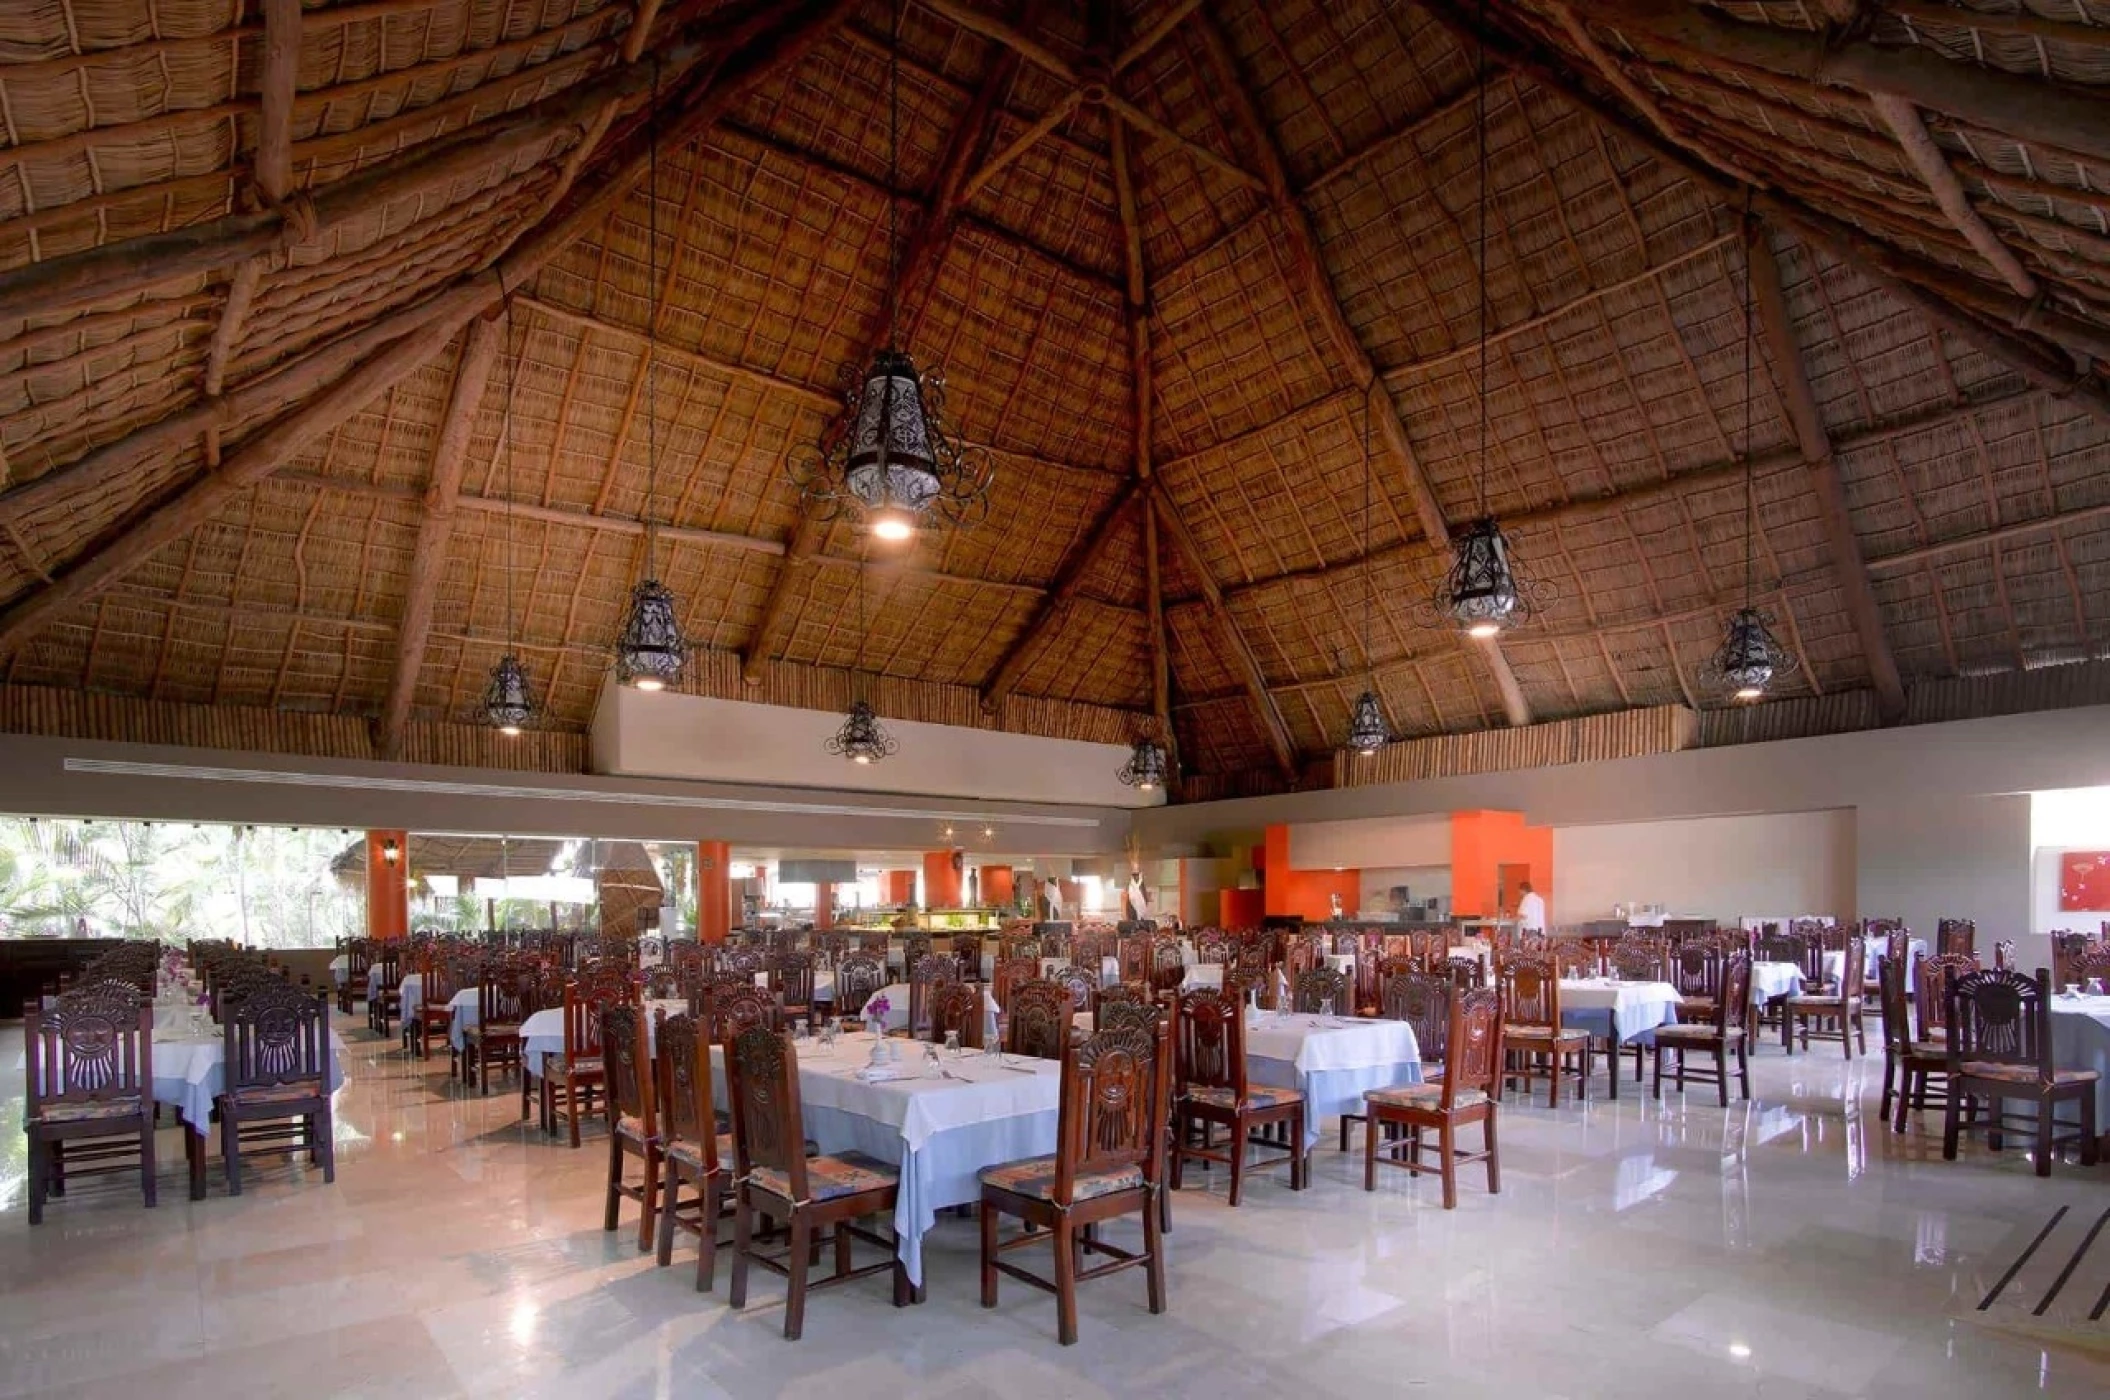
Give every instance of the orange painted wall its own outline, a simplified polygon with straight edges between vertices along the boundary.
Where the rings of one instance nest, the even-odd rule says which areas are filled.
[[[814,928],[819,929],[833,928],[835,922],[835,887],[832,883],[822,882],[815,886]]]
[[[1553,880],[1553,828],[1529,826],[1518,812],[1482,810],[1454,812],[1451,817],[1452,853],[1452,899],[1455,914],[1461,917],[1492,917],[1507,911],[1496,909],[1498,867],[1503,864],[1528,864],[1533,888],[1551,904]]]
[[[408,899],[409,857],[407,832],[400,830],[373,830],[366,834],[367,914],[367,935],[377,939],[400,939],[407,936],[409,925]],[[384,854],[391,844],[397,857],[396,864],[388,863]]]
[[[883,903],[895,906],[905,905],[913,901],[915,896],[915,872],[911,870],[888,870],[880,875],[880,896]]]
[[[1289,860],[1289,828],[1285,823],[1268,826],[1260,862],[1265,896],[1264,912],[1269,915],[1300,915],[1308,921],[1323,921],[1332,918],[1331,897],[1338,892],[1344,917],[1355,917],[1359,911],[1360,872],[1355,870],[1298,871],[1291,868]]]
[[[980,897],[985,906],[1007,906],[1012,904],[1016,898],[1013,871],[1010,867],[984,865],[979,867]]]
[[[698,843],[697,875],[698,885],[698,940],[705,943],[723,943],[728,939],[733,921],[730,882],[730,843],[706,841]]]
[[[923,859],[924,904],[926,908],[958,908],[962,901],[962,871],[954,866],[954,851],[925,852]]]
[[[1260,889],[1225,888],[1219,892],[1219,926],[1229,930],[1245,930],[1259,928],[1263,918],[1265,892]]]

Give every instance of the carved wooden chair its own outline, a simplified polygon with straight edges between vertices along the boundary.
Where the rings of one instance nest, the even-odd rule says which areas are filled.
[[[340,1013],[349,1016],[355,1001],[366,1001],[368,994],[369,975],[373,957],[373,945],[370,939],[355,938],[348,941],[345,946],[347,968],[344,981],[338,986],[337,1000]]]
[[[1291,1011],[1298,1014],[1330,1014],[1342,1016],[1353,1015],[1354,1009],[1350,1001],[1348,979],[1339,969],[1323,965],[1295,974],[1291,986]]]
[[[1942,955],[1976,955],[1976,926],[1974,920],[1945,918],[1938,921],[1937,930],[1937,952]]]
[[[485,967],[478,991],[479,1021],[463,1030],[462,1066],[465,1083],[474,1077],[481,1093],[489,1094],[491,1065],[519,1072],[521,1047],[520,1026],[538,1008],[539,970],[531,963],[511,961]]]
[[[1443,1064],[1452,1002],[1467,989],[1457,989],[1447,976],[1420,971],[1402,971],[1386,977],[1381,990],[1379,1012],[1384,1019],[1404,1021],[1412,1027],[1425,1078],[1432,1082],[1445,1072]],[[1349,1112],[1340,1115],[1340,1151],[1348,1152],[1351,1124],[1364,1120],[1365,1114]]]
[[[231,1195],[240,1196],[242,1155],[303,1155],[322,1166],[325,1183],[334,1182],[334,1150],[329,1079],[332,1066],[327,1002],[301,989],[282,983],[257,989],[232,1006],[222,1028],[226,1089],[215,1103],[221,1126],[221,1148]]]
[[[1431,963],[1431,970],[1448,977],[1458,991],[1474,990],[1488,984],[1487,968],[1478,957],[1456,955],[1444,957]]]
[[[1039,975],[1039,963],[1037,958],[1000,958],[994,966],[991,986],[992,994],[999,1008],[1008,1013],[1010,1005],[1010,995],[1015,987],[1025,982],[1037,979]]]
[[[1074,961],[1054,971],[1049,980],[1064,989],[1071,996],[1074,1009],[1086,1009],[1095,1007],[1100,984],[1100,976],[1097,966],[1086,967]]]
[[[1912,969],[1912,984],[1919,1025],[1917,1040],[1926,1043],[1941,1043],[1947,1039],[1947,986],[1954,978],[1980,970],[1976,955],[1937,955],[1932,957],[1921,956]]]
[[[1666,1056],[1676,1054],[1675,1087],[1682,1093],[1688,1077],[1716,1083],[1721,1107],[1728,1104],[1729,1059],[1734,1053],[1743,1099],[1750,1100],[1749,1056],[1750,1048],[1745,1017],[1749,1016],[1751,959],[1741,951],[1724,959],[1718,999],[1708,1020],[1660,1026],[1655,1031],[1653,1094],[1660,1101]],[[1692,1066],[1694,1055],[1704,1052],[1714,1061],[1712,1071]]]
[[[609,1150],[603,1230],[613,1232],[619,1227],[621,1203],[625,1198],[639,1202],[641,1209],[637,1241],[640,1252],[653,1249],[664,1144],[659,1129],[652,1064],[642,1007],[632,1003],[609,1005],[601,1013],[601,1042],[608,1092]],[[637,1158],[643,1169],[640,1180],[633,1185],[627,1178],[627,1160]]]
[[[390,1035],[390,1023],[401,1016],[400,987],[402,976],[402,949],[397,943],[383,943],[372,953],[368,969],[366,1002],[369,1027],[385,1041]]]
[[[781,1008],[771,993],[749,982],[740,984],[717,983],[711,987],[701,1016],[711,1043],[726,1044],[742,1030],[758,1026],[774,1032],[781,1028],[783,1019]]]
[[[2035,1175],[2048,1178],[2056,1149],[2063,1143],[2077,1143],[2084,1168],[2097,1165],[2099,1148],[2095,1101],[2098,1072],[2092,1069],[2060,1069],[2054,1064],[2051,1029],[2051,982],[2048,970],[2040,969],[2034,978],[2012,971],[1974,971],[1952,979],[1947,989],[1949,1101],[1945,1110],[1944,1160],[1956,1159],[1963,1117],[1977,1120],[1976,1104],[1983,1099],[1989,1107],[1984,1122],[1991,1148],[2000,1150],[2005,1131],[2033,1129]],[[2072,1134],[2058,1134],[2055,1125],[2056,1106],[2071,1099],[2078,1109],[2078,1129]],[[2009,1114],[2005,1104],[2019,1099],[2032,1105],[2033,1113]]]
[[[951,955],[958,968],[959,981],[979,981],[982,974],[983,940],[981,933],[956,933],[951,940]]]
[[[727,1215],[730,1196],[726,1167],[732,1151],[730,1134],[720,1134],[713,1099],[710,1045],[698,1018],[685,1014],[669,1017],[659,1011],[655,1040],[655,1104],[660,1114],[663,1168],[658,1215],[657,1262],[662,1268],[671,1265],[676,1231],[697,1235],[699,1246],[695,1288],[707,1292],[713,1287],[719,1222]]]
[[[1378,1165],[1396,1166],[1416,1175],[1432,1172],[1440,1176],[1444,1209],[1456,1209],[1458,1167],[1484,1161],[1489,1194],[1500,1193],[1499,1155],[1496,1122],[1504,1053],[1500,993],[1490,988],[1449,996],[1441,1076],[1433,1082],[1368,1091],[1364,1097],[1368,1118],[1365,1128],[1364,1190],[1374,1191]],[[1460,1151],[1456,1139],[1459,1128],[1476,1123],[1481,1124],[1485,1143],[1478,1153]],[[1434,1161],[1425,1156],[1425,1133],[1435,1133]]]
[[[771,958],[768,971],[769,983],[781,1006],[783,1015],[787,1020],[811,1017],[814,996],[816,964],[814,954],[809,951],[780,952]]]
[[[28,1221],[40,1225],[48,1198],[65,1196],[67,1178],[139,1171],[145,1207],[157,1205],[152,1084],[152,1008],[133,989],[102,986],[63,993],[48,1011],[35,998],[23,1007],[27,1083],[23,1122],[28,1138]]]
[[[644,972],[641,984],[642,995],[646,1000],[661,1001],[686,998],[688,974],[684,966],[671,962],[664,962]]]
[[[956,1033],[960,1047],[980,1050],[985,1044],[984,992],[979,984],[954,981],[937,984],[932,994],[928,1040],[934,1043],[943,1043],[948,1033]]]
[[[853,1021],[860,1015],[865,1002],[887,984],[887,975],[883,958],[860,952],[843,958],[836,969],[834,988],[834,1013],[839,1016]]]
[[[1258,1137],[1257,1132],[1279,1122],[1291,1133],[1286,1157],[1291,1166],[1291,1189],[1303,1191],[1308,1179],[1308,1151],[1305,1134],[1306,1104],[1300,1091],[1251,1085],[1248,1081],[1243,1007],[1206,988],[1180,997],[1173,1011],[1176,1085],[1171,1173],[1171,1189],[1181,1189],[1186,1160],[1225,1164],[1230,1170],[1229,1205],[1239,1205],[1250,1146],[1280,1149],[1283,1144]],[[1220,1153],[1209,1144],[1208,1127],[1219,1124],[1230,1129],[1230,1141]]]
[[[997,1307],[1000,1275],[1007,1275],[1057,1295],[1059,1342],[1073,1346],[1078,1336],[1076,1292],[1079,1284],[1135,1267],[1145,1269],[1150,1313],[1163,1313],[1166,1303],[1161,1219],[1152,1199],[1163,1195],[1164,1125],[1170,1099],[1171,1057],[1164,1023],[1154,1021],[1152,1029],[1100,1030],[1080,1045],[1063,1044],[1056,1153],[981,1170],[981,1305]],[[1098,1235],[1100,1225],[1130,1214],[1140,1215],[1144,1239],[1140,1253],[1112,1245]],[[1006,1262],[1002,1255],[1043,1242],[1052,1245],[1053,1281]],[[1000,1238],[1001,1216],[1018,1216],[1029,1228],[1008,1239]],[[1081,1262],[1094,1254],[1108,1261],[1086,1269]]]
[[[2016,970],[2016,940],[2011,938],[1996,941],[1994,945],[1994,958],[1993,965],[1995,970]]]
[[[1160,996],[1176,993],[1185,981],[1186,973],[1184,954],[1180,940],[1176,935],[1160,934],[1148,938],[1147,980],[1153,992]]]
[[[911,1291],[893,1240],[853,1224],[869,1216],[893,1217],[898,1193],[897,1168],[855,1152],[807,1158],[796,1055],[789,1038],[756,1025],[745,1029],[726,1047],[725,1066],[733,1118],[735,1221],[730,1307],[745,1308],[750,1265],[758,1265],[787,1279],[784,1337],[796,1341],[802,1333],[808,1291],[890,1271],[896,1307],[908,1303]],[[763,1251],[755,1241],[757,1213],[788,1226],[789,1242],[781,1251]],[[835,1271],[824,1279],[808,1280],[809,1262],[832,1231]],[[884,1250],[884,1261],[853,1269],[853,1240]]]
[[[403,1007],[405,1044],[414,1043],[419,1059],[429,1058],[431,1041],[435,1036],[445,1042],[451,1034],[453,1014],[452,1001],[463,985],[459,979],[459,962],[455,959],[435,956],[428,958],[421,972],[419,1005],[415,1008]]]
[[[1586,1098],[1593,1057],[1591,1038],[1587,1031],[1562,1025],[1559,978],[1553,959],[1544,953],[1505,957],[1497,967],[1507,1063],[1504,1082],[1521,1081],[1527,1097],[1535,1080],[1542,1077],[1549,1081],[1549,1107],[1558,1108],[1563,1078],[1574,1075],[1578,1098]]]
[[[933,996],[941,985],[956,983],[961,980],[957,961],[949,956],[931,954],[918,959],[911,968],[909,975],[910,991],[908,1021],[908,1036],[914,1039],[929,1039]]]
[[[1006,1053],[1045,1059],[1060,1059],[1071,1042],[1071,1029],[1076,1003],[1069,991],[1056,981],[1035,979],[1019,983],[1011,989],[1011,998],[1007,1006],[1002,1048]]]
[[[605,1099],[606,1073],[600,1038],[601,1015],[608,1007],[635,1004],[634,988],[620,975],[591,975],[566,981],[561,998],[565,1047],[560,1055],[545,1057],[539,1077],[541,1126],[546,1134],[555,1134],[560,1117],[567,1123],[570,1147],[581,1146],[580,1129],[583,1118]]]
[[[1848,937],[1844,950],[1843,974],[1836,983],[1820,991],[1791,996],[1785,1001],[1782,1029],[1783,1047],[1792,1055],[1797,1032],[1803,1049],[1807,1050],[1812,1039],[1840,1039],[1843,1055],[1850,1059],[1857,1053],[1866,1053],[1864,999],[1860,970],[1865,964],[1865,942],[1859,934]]]
[[[1906,967],[1902,960],[1885,955],[1878,961],[1885,1065],[1880,1113],[1898,1134],[1905,1131],[1907,1113],[1925,1111],[1932,1097],[1935,1107],[1947,1107],[1947,1052],[1944,1043],[1913,1040],[1906,994]]]

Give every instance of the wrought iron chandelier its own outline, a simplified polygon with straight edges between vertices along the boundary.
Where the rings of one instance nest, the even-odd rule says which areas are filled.
[[[687,643],[681,632],[675,596],[656,574],[656,531],[653,518],[656,503],[657,445],[656,377],[652,363],[645,364],[648,438],[648,482],[645,505],[645,559],[643,576],[633,589],[615,649],[619,682],[646,691],[659,691],[678,681],[687,661]],[[658,71],[656,58],[648,134],[648,266],[653,292],[653,316],[657,319],[662,285],[657,273],[657,197]]]
[[[1121,782],[1142,792],[1153,792],[1166,786],[1168,765],[1164,748],[1151,737],[1141,737],[1133,742],[1131,754],[1117,774]]]
[[[1429,607],[1422,612],[1423,625],[1448,626],[1477,639],[1490,639],[1529,621],[1553,599],[1552,587],[1519,569],[1509,542],[1488,507],[1489,418],[1488,365],[1490,306],[1488,275],[1488,198],[1489,176],[1487,93],[1489,83],[1480,83],[1477,96],[1477,261],[1479,281],[1478,340],[1478,517],[1452,540],[1453,558]],[[1483,73],[1487,67],[1484,43],[1478,56]]]
[[[871,705],[860,696],[854,698],[840,727],[826,742],[824,747],[828,753],[847,758],[854,763],[867,766],[894,755],[898,743],[885,729]],[[861,646],[865,638],[865,562],[861,559],[858,566],[857,591],[857,639]],[[853,686],[857,680],[853,669]]]
[[[511,429],[517,371],[517,353],[514,346],[512,304],[509,297],[503,302],[507,358],[507,384],[500,447],[506,461],[504,478],[506,539],[505,564],[506,652],[492,670],[480,705],[483,722],[507,737],[518,737],[536,715],[526,671],[515,652],[513,585],[515,562]]]
[[[1744,552],[1744,604],[1730,617],[1724,641],[1702,669],[1707,681],[1729,691],[1736,701],[1749,702],[1762,698],[1773,680],[1793,672],[1798,664],[1794,655],[1772,634],[1769,617],[1755,606],[1755,463],[1752,432],[1753,340],[1752,288],[1747,258],[1744,306],[1744,454],[1746,462]],[[1747,239],[1763,235],[1747,222],[1745,233]]]
[[[1371,394],[1383,391],[1375,374],[1366,388],[1363,425],[1363,567],[1366,585],[1362,644],[1366,670],[1366,687],[1354,702],[1344,747],[1363,757],[1372,756],[1392,740],[1377,690],[1371,640],[1371,621],[1376,609],[1375,566],[1371,554],[1373,460],[1371,450]]]
[[[831,422],[816,447],[791,470],[809,510],[824,521],[850,513],[881,541],[903,543],[928,524],[968,527],[985,517],[995,468],[985,450],[964,444],[944,420],[942,373],[920,373],[910,355],[898,343],[900,289],[898,199],[888,198],[888,268],[885,341],[868,368],[845,390],[845,412]],[[898,182],[900,4],[892,5],[892,40],[889,52],[888,190]]]
[[[887,732],[870,705],[862,699],[853,701],[841,726],[825,745],[828,753],[848,758],[859,765],[869,765],[892,755],[898,750],[897,741]]]

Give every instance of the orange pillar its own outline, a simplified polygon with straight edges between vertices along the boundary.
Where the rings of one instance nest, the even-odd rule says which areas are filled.
[[[721,944],[727,941],[732,925],[732,912],[730,882],[730,848],[728,842],[698,842],[697,876],[698,882],[698,938],[700,942]]]
[[[981,899],[984,905],[999,908],[1014,905],[1016,896],[1013,871],[1010,867],[985,865],[980,867]]]
[[[958,849],[925,853],[923,857],[923,874],[926,908],[960,908],[962,899],[962,854]]]
[[[835,911],[834,906],[835,888],[832,883],[824,881],[815,884],[815,894],[814,926],[816,930],[825,930],[833,927],[835,922]]]
[[[401,939],[407,936],[409,926],[408,901],[409,870],[407,832],[400,830],[374,830],[366,833],[367,935],[377,939]]]
[[[882,872],[880,891],[882,902],[892,906],[903,906],[913,901],[915,894],[915,872],[911,870],[890,871]]]

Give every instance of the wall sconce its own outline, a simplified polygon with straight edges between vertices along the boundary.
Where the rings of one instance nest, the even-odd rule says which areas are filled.
[[[394,867],[399,863],[401,856],[400,848],[394,839],[390,838],[383,841],[381,851],[382,859],[387,866]]]

